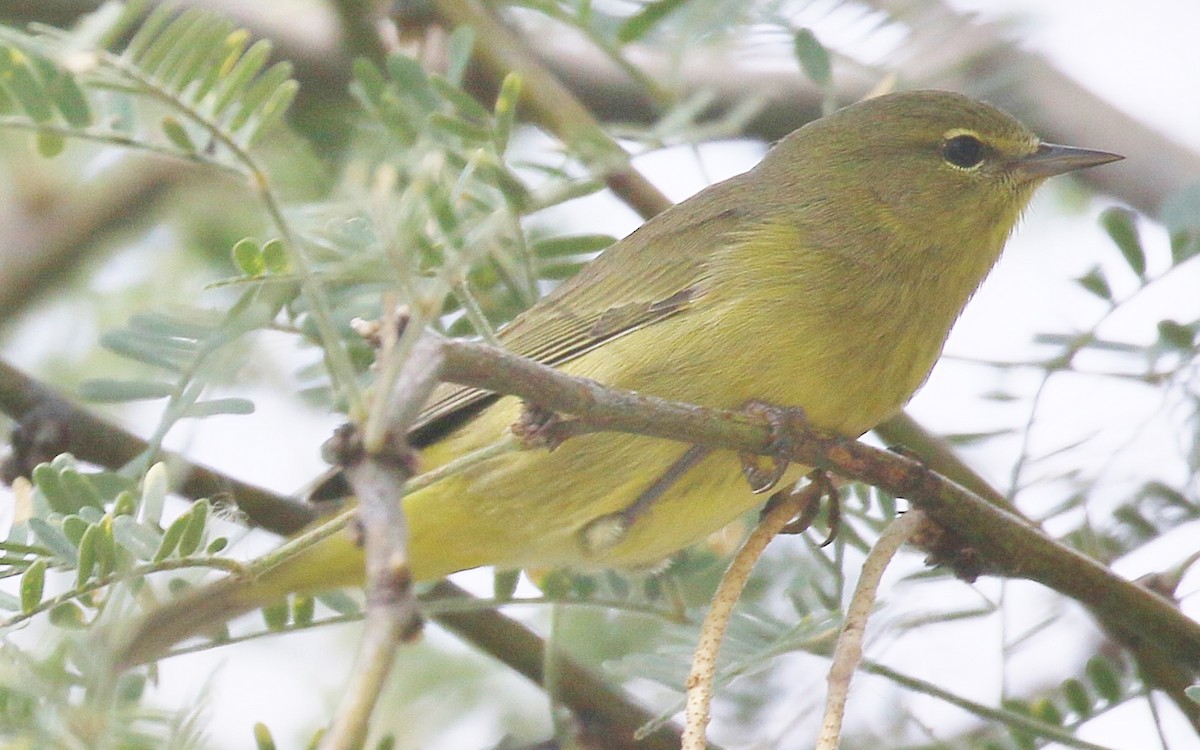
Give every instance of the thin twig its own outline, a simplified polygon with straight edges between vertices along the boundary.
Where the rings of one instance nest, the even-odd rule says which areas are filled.
[[[768,544],[799,512],[804,502],[799,494],[787,493],[765,513],[761,521],[747,538],[727,569],[712,600],[709,612],[702,625],[691,669],[686,682],[685,728],[680,750],[702,750],[706,747],[705,732],[709,719],[709,710],[712,698],[717,656],[734,607],[741,595],[751,571]]]
[[[867,659],[860,665],[863,671],[883,677],[918,694],[935,698],[979,717],[1013,729],[1018,729],[1067,747],[1079,748],[1079,750],[1112,750],[1108,747],[1090,742],[1075,736],[1071,724],[1063,725],[1051,724],[1015,710],[1008,710],[973,701],[954,693],[931,681],[916,678]],[[1119,706],[1124,706],[1125,700],[1112,704],[1107,704],[1097,712],[1086,716],[1088,721]]]
[[[841,727],[851,679],[862,658],[862,644],[867,622],[876,598],[876,593],[884,571],[898,550],[926,520],[922,511],[913,510],[893,520],[884,530],[864,561],[857,585],[849,604],[844,624],[836,644],[827,679],[829,687],[823,720],[815,750],[835,750],[839,747]]]
[[[364,631],[350,680],[328,733],[321,739],[320,750],[352,750],[364,744],[371,715],[393,663],[398,645],[418,632],[420,620],[407,561],[407,528],[401,504],[405,483],[413,473],[414,457],[402,438],[439,381],[442,364],[440,337],[427,335],[417,339],[396,378],[391,393],[404,395],[402,399],[382,399],[390,415],[382,444],[368,453],[356,432],[347,431],[347,440],[337,447],[346,476],[358,499],[358,512],[365,551],[367,606]],[[420,329],[414,329],[409,335],[420,336]]]
[[[244,574],[245,566],[238,562],[226,558],[189,556],[146,563],[91,579],[87,583],[43,600],[33,608],[19,613],[0,621],[0,629],[6,630],[29,620],[62,604],[73,600],[122,580],[133,580],[164,571],[203,568],[219,570],[236,575]]]

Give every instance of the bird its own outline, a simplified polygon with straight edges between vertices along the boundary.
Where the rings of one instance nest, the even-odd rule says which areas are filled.
[[[780,140],[753,169],[710,186],[644,223],[498,332],[499,344],[508,351],[605,385],[713,408],[732,409],[754,402],[801,408],[812,428],[855,439],[899,411],[926,379],[962,309],[993,267],[1036,188],[1051,176],[1119,160],[1118,154],[1046,143],[1016,119],[986,103],[949,91],[919,90],[892,93],[861,101],[813,121]],[[717,449],[681,463],[690,446],[660,438],[605,432],[573,437],[552,450],[534,449],[500,454],[403,498],[412,578],[424,582],[483,565],[503,570],[563,568],[582,570],[647,568],[692,545],[764,501],[745,480],[737,453]],[[130,665],[155,657],[180,640],[291,593],[309,593],[363,582],[363,554],[350,536],[337,534],[253,578],[232,575],[151,611],[133,630],[121,662]],[[523,413],[518,398],[444,384],[434,395],[409,434],[424,471],[499,441]],[[609,535],[591,533],[603,519],[631,518]]]

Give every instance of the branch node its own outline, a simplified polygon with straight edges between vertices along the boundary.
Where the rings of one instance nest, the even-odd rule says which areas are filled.
[[[321,445],[322,454],[327,457],[331,464],[345,468],[356,465],[364,459],[365,453],[360,433],[355,425],[350,423],[346,423],[335,428],[332,436]]]
[[[519,418],[511,427],[512,434],[519,440],[524,448],[544,448],[548,451],[552,451],[575,433],[573,426],[576,420],[568,420],[551,410],[534,403],[525,401]]]
[[[991,572],[991,567],[978,549],[971,545],[957,532],[935,521],[928,515],[922,513],[922,519],[911,535],[910,543],[926,552],[925,563],[931,566],[945,566],[952,570],[957,578],[972,584],[981,575]]]

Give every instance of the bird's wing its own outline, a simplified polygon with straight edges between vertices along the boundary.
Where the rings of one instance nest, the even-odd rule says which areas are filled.
[[[652,220],[610,248],[562,286],[516,318],[498,333],[500,341],[506,350],[551,366],[561,365],[620,336],[683,313],[705,292],[709,260],[715,248],[732,240],[730,234],[745,223],[743,213],[735,204],[737,178],[709,188],[688,201],[688,211],[673,209]],[[446,383],[438,388],[409,433],[413,445],[427,445],[461,424],[497,397],[492,392]]]

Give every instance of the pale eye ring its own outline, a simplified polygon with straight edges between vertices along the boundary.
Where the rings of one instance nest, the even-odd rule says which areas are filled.
[[[964,169],[971,169],[981,164],[985,157],[986,149],[982,142],[974,136],[965,134],[952,137],[945,141],[942,147],[942,154],[944,159],[953,166]]]

